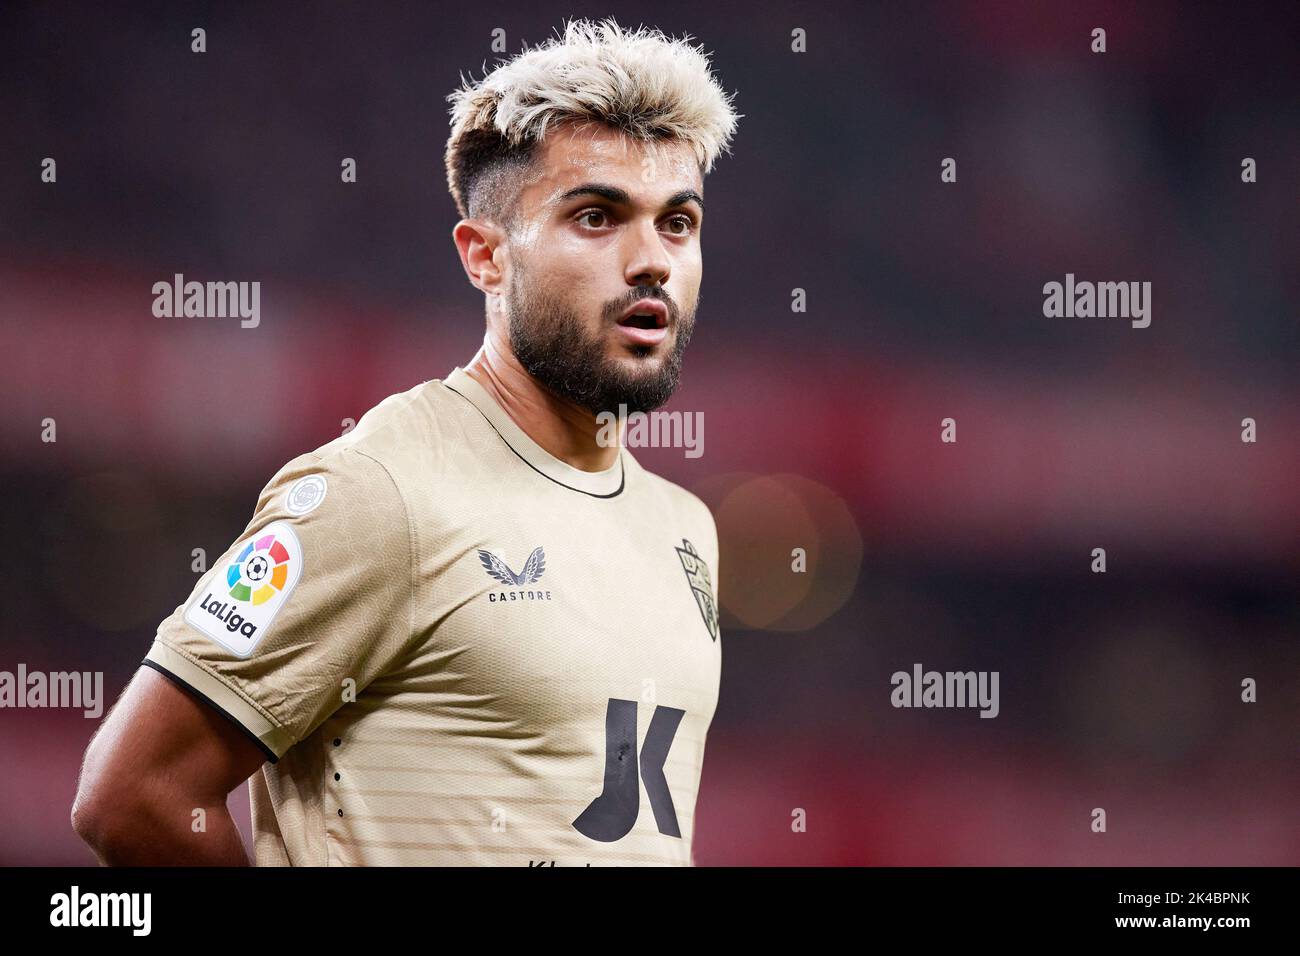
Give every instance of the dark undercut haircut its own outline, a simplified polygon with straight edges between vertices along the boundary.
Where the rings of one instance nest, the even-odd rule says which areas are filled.
[[[453,196],[459,197],[458,210],[460,216],[486,219],[497,223],[508,229],[513,225],[515,208],[524,174],[534,158],[537,145],[535,141],[513,145],[494,129],[488,130],[476,129],[465,132],[454,157],[449,176]]]

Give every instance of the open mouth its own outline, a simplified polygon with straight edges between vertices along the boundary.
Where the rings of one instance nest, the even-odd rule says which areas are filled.
[[[647,313],[637,313],[626,317],[618,323],[624,326],[643,329],[653,329],[661,327],[662,323],[658,315]]]
[[[655,298],[645,297],[629,306],[617,323],[622,327],[629,330],[651,331],[664,329],[668,324],[668,308],[666,302]]]
[[[629,307],[623,316],[618,320],[619,334],[624,342],[635,347],[653,348],[666,340],[668,329],[668,308],[666,303],[660,300],[649,298],[643,298]]]

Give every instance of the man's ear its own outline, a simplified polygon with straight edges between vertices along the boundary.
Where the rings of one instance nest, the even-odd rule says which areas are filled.
[[[457,249],[464,269],[471,283],[486,294],[493,295],[504,291],[505,274],[504,268],[508,252],[505,242],[506,235],[500,227],[484,219],[467,218],[459,221],[453,229],[452,237]]]

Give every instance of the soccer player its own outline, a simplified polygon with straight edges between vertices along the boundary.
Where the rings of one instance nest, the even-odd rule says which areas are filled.
[[[160,627],[142,665],[86,751],[72,824],[106,864],[248,864],[225,798],[249,777],[257,865],[439,864],[596,865],[691,864],[695,808],[705,742],[719,690],[718,543],[711,513],[695,495],[645,470],[617,439],[603,440],[598,412],[654,410],[673,394],[699,300],[703,178],[729,144],[738,118],[700,49],[656,31],[574,20],[564,32],[455,90],[445,168],[460,218],[452,233],[464,270],[487,303],[482,349],[464,366],[381,401],[348,433],[290,461],[265,485],[247,528]]]

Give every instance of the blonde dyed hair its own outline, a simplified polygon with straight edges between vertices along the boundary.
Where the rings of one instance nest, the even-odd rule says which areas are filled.
[[[612,18],[597,22],[576,19],[566,24],[563,37],[553,38],[506,61],[475,83],[462,76],[462,85],[450,95],[451,133],[444,153],[448,185],[460,215],[502,216],[511,202],[511,173],[525,167],[548,129],[562,123],[592,121],[604,123],[640,140],[676,140],[692,148],[703,174],[710,173],[719,154],[728,152],[739,117],[732,107],[733,94],[725,93],[712,72],[707,54],[684,37],[674,40],[656,29],[623,30]]]

